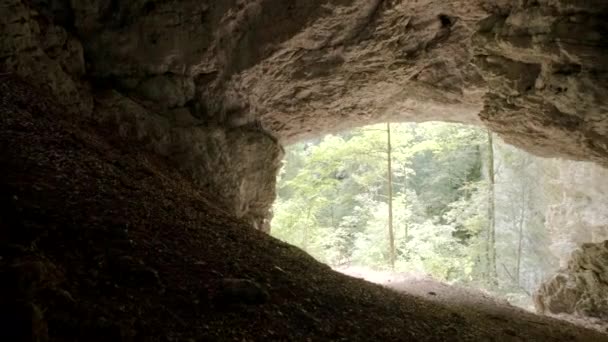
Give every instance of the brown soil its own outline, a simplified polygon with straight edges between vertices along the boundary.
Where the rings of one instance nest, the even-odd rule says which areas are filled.
[[[213,196],[195,190],[189,181],[168,167],[163,159],[137,150],[136,143],[112,138],[111,129],[105,130],[88,123],[77,123],[62,116],[61,110],[22,83],[9,77],[0,77],[0,284],[0,341],[7,341],[428,341],[468,341],[551,340],[608,341],[608,336],[551,319],[507,310],[488,315],[473,308],[451,308],[337,273],[295,248],[254,230],[212,205]],[[230,281],[226,278],[248,279],[256,283]],[[235,285],[234,291],[226,291],[224,287]]]

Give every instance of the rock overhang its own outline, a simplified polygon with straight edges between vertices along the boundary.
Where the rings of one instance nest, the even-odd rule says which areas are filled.
[[[39,1],[7,0],[2,15],[3,38],[0,46],[3,70],[15,73],[50,93],[76,114],[114,123],[125,134],[134,134],[156,151],[172,158],[178,168],[183,169],[205,187],[222,194],[232,211],[241,217],[264,217],[274,197],[272,180],[279,166],[282,153],[280,145],[317,135],[383,121],[443,121],[484,124],[511,143],[542,156],[558,156],[608,165],[608,24],[603,20],[608,12],[608,4],[600,0],[477,1],[311,0],[202,1],[198,0],[162,1]]]

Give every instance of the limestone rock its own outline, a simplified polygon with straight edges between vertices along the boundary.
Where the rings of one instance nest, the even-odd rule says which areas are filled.
[[[182,107],[194,97],[194,81],[190,78],[171,74],[167,75],[158,75],[143,81],[139,84],[137,90],[144,98],[164,105],[168,107]]]
[[[561,270],[549,280],[543,284],[535,296],[535,304],[538,311],[542,313],[558,314],[563,313],[580,317],[587,317],[599,319],[608,323],[608,240],[600,243],[591,243],[583,244],[581,248],[573,252],[567,267]]]
[[[608,58],[608,42],[605,34],[608,27],[605,16],[608,11],[608,4],[604,1],[577,1],[544,0],[540,1],[522,1],[518,3],[493,9],[493,14],[479,23],[479,30],[473,38],[475,56],[474,60],[490,89],[486,96],[484,109],[480,114],[481,119],[493,130],[501,134],[506,141],[541,155],[590,160],[606,165],[608,153],[608,101],[605,95],[608,91]]]
[[[0,7],[0,26],[2,34],[0,41],[0,72],[14,73],[24,78],[44,91],[49,91],[72,111],[81,115],[88,115],[92,112],[93,101],[89,93],[89,86],[79,78],[85,75],[85,62],[84,53],[81,43],[63,27],[56,25],[48,18],[44,17],[37,11],[20,0],[5,0]]]
[[[553,176],[544,178],[549,182],[548,186],[556,193],[557,200],[548,207],[545,224],[552,241],[550,249],[555,256],[559,258],[561,267],[566,267],[572,252],[584,243],[591,242],[598,243],[608,239],[608,213],[605,206],[608,201],[608,170],[591,163],[576,162],[564,160],[545,160],[549,168],[558,172]]]
[[[103,96],[99,95],[98,120],[113,127],[125,136],[136,137],[151,150],[170,158],[183,173],[192,178],[202,191],[212,194],[217,194],[218,203],[238,217],[254,222],[263,221],[267,216],[276,196],[275,191],[276,175],[280,167],[283,154],[283,149],[271,135],[258,129],[247,127],[228,129],[218,126],[191,126],[183,125],[175,126],[168,118],[152,113],[137,102],[115,92],[107,92]]]
[[[442,120],[478,123],[477,114],[481,108],[485,86],[470,62],[469,38],[474,29],[474,22],[485,13],[473,2],[436,2],[431,5],[427,2],[358,0],[318,6],[325,9],[320,16],[309,18],[309,23],[282,44],[264,60],[232,77],[226,86],[238,93],[243,93],[250,109],[260,117],[265,126],[276,132],[286,143],[319,134],[382,121],[387,119],[417,121]],[[281,15],[288,18],[289,12]]]
[[[113,125],[123,134],[136,134],[143,145],[172,159],[178,169],[184,170],[205,188],[216,193],[227,210],[264,228],[274,193],[274,182],[282,145],[325,133],[383,121],[422,121],[437,120],[487,125],[505,140],[540,155],[592,161],[608,167],[608,44],[606,40],[608,4],[602,0],[473,1],[337,0],[286,1],[282,0],[227,0],[131,1],[5,0],[0,8],[0,73],[11,72],[51,94],[71,112]]]

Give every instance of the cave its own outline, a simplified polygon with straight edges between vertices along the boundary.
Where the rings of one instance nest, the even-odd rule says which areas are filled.
[[[605,334],[546,317],[503,307],[484,312],[472,307],[443,306],[336,273],[297,248],[269,237],[270,209],[276,197],[275,184],[286,144],[374,123],[443,121],[485,126],[506,142],[536,155],[588,162],[599,171],[580,175],[591,184],[606,185],[601,173],[608,167],[608,4],[603,0],[449,0],[322,0],[130,1],[4,0],[0,7],[0,256],[2,282],[0,338],[9,341],[138,341],[375,340],[608,340]],[[606,320],[608,247],[605,237],[581,242],[560,273],[542,285],[537,297],[539,313],[568,312]],[[573,209],[553,215],[565,219],[578,213]],[[584,236],[591,226],[571,226]]]

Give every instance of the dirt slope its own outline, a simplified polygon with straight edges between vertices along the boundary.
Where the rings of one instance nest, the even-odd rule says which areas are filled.
[[[162,159],[136,151],[129,142],[114,140],[110,132],[86,123],[69,123],[58,108],[22,83],[7,77],[0,77],[0,302],[0,341],[389,341],[468,341],[548,340],[608,341],[607,336],[557,321],[509,311],[488,316],[473,309],[455,311],[432,302],[396,293],[380,286],[342,275],[315,261],[300,250],[269,237],[226,215],[212,204],[215,194],[203,194],[192,189],[188,180],[173,172]],[[260,287],[245,282],[226,281],[226,278],[250,279]]]

